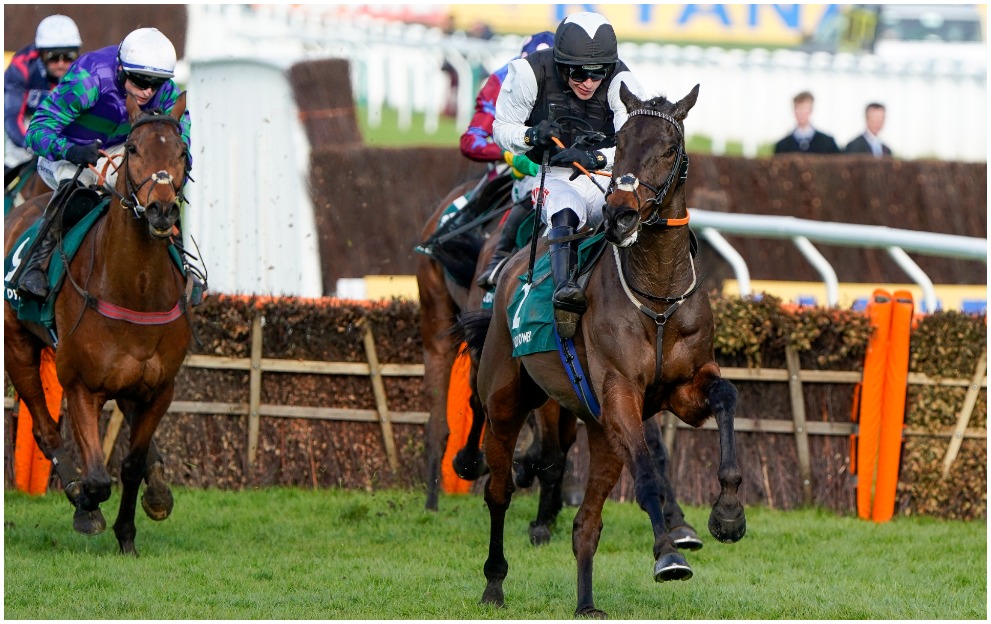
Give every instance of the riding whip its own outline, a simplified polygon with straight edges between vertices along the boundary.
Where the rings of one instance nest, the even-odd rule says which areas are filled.
[[[531,238],[531,243],[529,265],[526,281],[528,285],[532,283],[535,261],[537,240],[539,235],[540,223],[544,198],[544,188],[546,171],[548,166],[549,154],[549,149],[544,151],[541,164],[541,174],[539,191],[537,199],[534,205],[535,214],[534,221],[534,229]]]

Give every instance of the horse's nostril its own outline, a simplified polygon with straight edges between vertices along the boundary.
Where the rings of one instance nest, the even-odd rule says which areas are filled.
[[[632,229],[637,223],[638,214],[634,211],[626,211],[617,217],[617,224],[624,229]]]

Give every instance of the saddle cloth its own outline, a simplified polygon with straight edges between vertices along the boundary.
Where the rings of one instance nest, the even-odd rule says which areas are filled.
[[[544,253],[536,259],[531,285],[526,283],[526,272],[519,277],[519,285],[511,298],[507,311],[510,324],[510,333],[514,344],[513,356],[517,357],[547,351],[557,351],[556,333],[553,317],[552,297],[554,289],[551,273],[549,253]],[[579,274],[587,272],[589,261],[595,262],[602,254],[595,253],[597,246],[604,244],[604,236],[600,233],[580,243],[578,253]]]
[[[11,253],[4,258],[4,298],[16,312],[18,319],[43,325],[54,335],[54,305],[66,274],[66,267],[65,263],[72,260],[89,230],[105,215],[110,203],[110,198],[106,198],[91,210],[63,236],[61,245],[64,255],[56,248],[51,257],[48,270],[50,293],[44,302],[33,299],[22,299],[16,294],[15,285],[9,281],[20,263],[26,259],[21,256],[24,251],[30,248],[41,224],[40,220],[30,226],[17,241]],[[185,272],[180,254],[173,245],[169,245],[169,255],[184,274]]]

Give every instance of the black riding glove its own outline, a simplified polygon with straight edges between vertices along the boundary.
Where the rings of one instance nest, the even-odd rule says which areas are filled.
[[[74,145],[68,148],[66,152],[65,159],[77,165],[95,165],[99,159],[99,142],[92,142],[92,143],[80,145]]]
[[[549,164],[553,166],[568,166],[576,163],[589,171],[601,169],[605,167],[607,162],[606,157],[600,151],[588,150],[584,150],[572,147],[562,150],[550,158]],[[570,179],[573,180],[584,173],[576,167],[574,173]]]
[[[556,136],[560,137],[563,133],[563,129],[559,123],[555,121],[544,120],[540,122],[535,126],[527,129],[524,136],[524,144],[536,147],[541,146],[546,147],[554,145],[552,137]]]

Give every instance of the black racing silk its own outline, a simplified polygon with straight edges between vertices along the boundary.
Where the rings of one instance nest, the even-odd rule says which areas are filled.
[[[538,88],[536,102],[525,124],[531,127],[546,119],[559,121],[564,129],[564,136],[560,137],[566,148],[572,146],[576,136],[590,129],[607,135],[605,140],[590,147],[598,149],[615,145],[614,113],[608,105],[607,96],[611,83],[619,73],[628,69],[622,61],[617,62],[611,74],[604,79],[590,99],[586,101],[579,99],[567,83],[567,77],[553,59],[553,49],[546,49],[529,55],[525,59],[530,65],[534,73]],[[541,162],[544,148],[537,145],[527,153],[528,158],[537,163]],[[572,117],[584,120],[587,124],[564,118]]]

